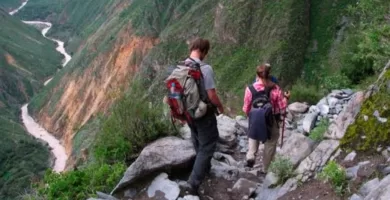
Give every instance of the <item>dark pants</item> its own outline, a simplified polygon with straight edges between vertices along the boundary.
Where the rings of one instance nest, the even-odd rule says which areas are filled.
[[[217,122],[215,114],[210,112],[203,117],[203,118],[196,120],[190,125],[191,133],[191,137],[195,148],[196,154],[195,162],[188,182],[194,187],[197,188],[201,183],[211,168],[211,160],[216,148],[217,143],[219,138],[219,134],[217,126]]]

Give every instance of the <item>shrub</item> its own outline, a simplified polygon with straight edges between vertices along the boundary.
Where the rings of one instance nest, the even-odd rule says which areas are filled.
[[[343,194],[347,186],[348,181],[347,183],[346,173],[344,169],[334,161],[330,161],[324,168],[322,172],[319,174],[319,178],[325,181],[330,183],[337,194]]]
[[[78,170],[65,172],[60,174],[49,170],[46,173],[43,181],[36,185],[38,191],[38,195],[33,195],[43,197],[43,199],[71,199],[76,200],[87,199],[88,197],[95,196],[97,191],[105,192],[109,192],[115,185],[119,181],[123,174],[126,169],[126,165],[122,163],[117,163],[113,165],[102,164],[104,165],[94,165]]]
[[[281,156],[276,156],[275,160],[271,163],[270,167],[270,171],[276,174],[279,179],[279,183],[281,184],[288,180],[289,178],[294,176],[294,170],[292,162],[287,158],[285,158]]]
[[[329,125],[329,121],[326,119],[322,119],[320,122],[320,124],[312,130],[309,136],[309,138],[316,142],[318,142],[322,141],[324,137],[324,133],[325,133]]]
[[[307,84],[298,82],[298,83],[293,86],[291,92],[291,102],[307,102],[310,104],[316,104],[322,97],[323,96],[321,92],[319,92],[318,88],[311,84]]]
[[[117,102],[114,107],[111,114],[103,123],[102,129],[94,146],[94,151],[96,159],[105,163],[114,163],[118,161],[128,161],[136,153],[137,153],[148,143],[162,137],[175,134],[175,132],[172,127],[172,123],[163,114],[163,106],[160,104],[153,104],[143,97],[143,89],[135,85],[133,89],[124,97]]]

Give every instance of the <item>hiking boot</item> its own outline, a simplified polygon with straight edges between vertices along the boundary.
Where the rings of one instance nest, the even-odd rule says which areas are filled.
[[[245,165],[250,168],[252,168],[254,166],[255,162],[255,160],[253,159],[248,159],[247,161],[246,159],[246,164]]]
[[[187,195],[199,196],[198,189],[197,187],[193,186],[189,183],[185,181],[183,181],[179,183],[180,192],[180,196],[183,197]]]

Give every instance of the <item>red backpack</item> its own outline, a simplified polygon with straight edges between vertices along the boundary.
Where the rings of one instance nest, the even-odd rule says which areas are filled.
[[[207,106],[206,102],[202,100],[200,91],[204,88],[200,86],[203,79],[202,73],[200,68],[200,64],[195,62],[195,63],[189,65],[181,64],[177,65],[170,75],[165,81],[167,92],[168,93],[166,102],[169,106],[171,111],[171,115],[173,119],[176,119],[181,121],[190,123],[194,119],[200,118],[205,115],[207,110]]]

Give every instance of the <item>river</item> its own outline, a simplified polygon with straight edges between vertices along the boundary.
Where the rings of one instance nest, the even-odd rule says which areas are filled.
[[[68,157],[66,153],[65,149],[61,142],[46,130],[40,125],[29,115],[28,110],[28,104],[24,104],[21,109],[21,115],[23,123],[26,129],[31,135],[48,143],[51,149],[52,154],[54,155],[55,159],[53,170],[57,172],[61,172],[64,171]],[[21,21],[30,25],[43,25],[46,27],[42,31],[42,35],[46,38],[51,40],[57,43],[57,47],[56,50],[63,55],[64,55],[64,59],[62,65],[64,68],[68,64],[71,59],[71,57],[66,51],[64,47],[64,42],[46,36],[46,35],[52,26],[52,24],[48,22],[36,21]],[[10,12],[9,14],[12,15],[16,14],[19,11],[29,2],[26,0],[20,7]],[[46,85],[53,79],[51,78],[45,81],[44,85]]]

